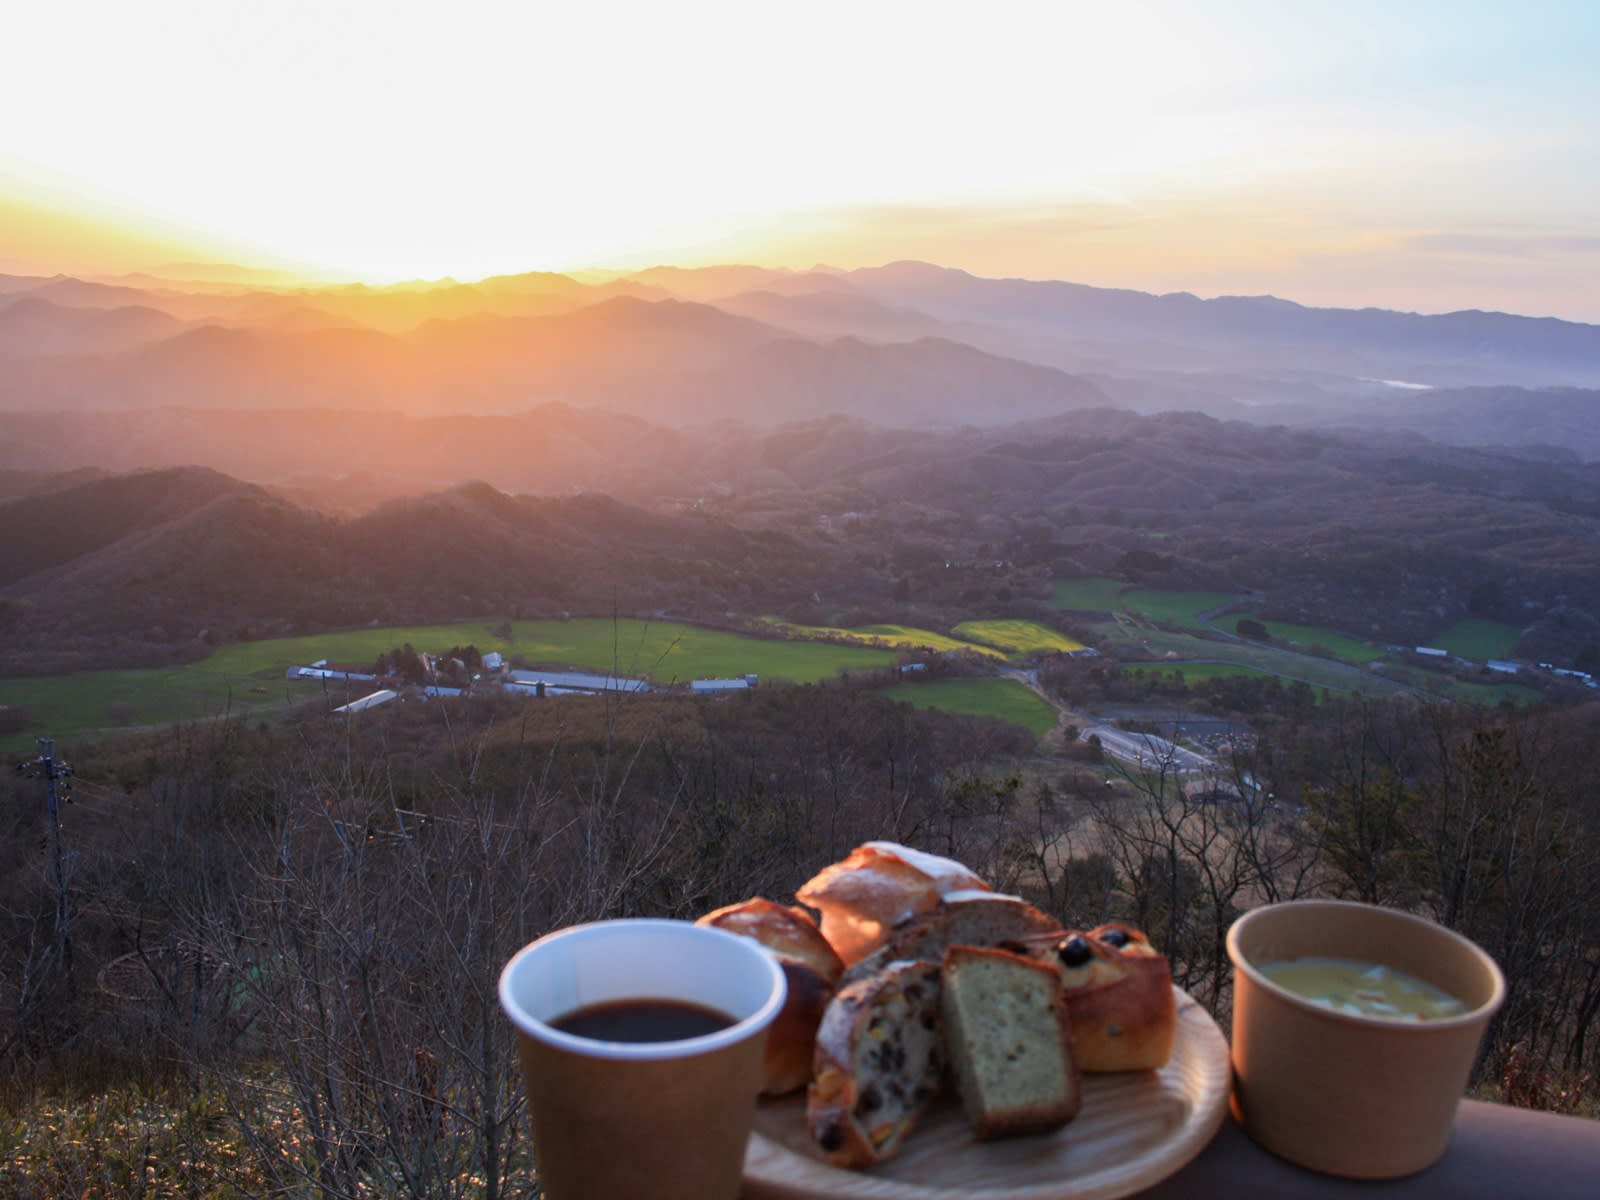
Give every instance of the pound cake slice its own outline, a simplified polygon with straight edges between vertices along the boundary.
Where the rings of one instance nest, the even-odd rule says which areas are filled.
[[[1058,1129],[1078,1114],[1082,1101],[1081,1079],[1072,1048],[1072,1035],[1060,974],[1045,963],[1000,949],[954,945],[946,950],[943,962],[942,1010],[947,1046],[964,1109],[980,1141]]]
[[[813,1080],[808,1091],[807,1118],[811,1137],[828,1161],[839,1167],[864,1167],[890,1158],[938,1094],[944,1077],[945,1056],[940,1019],[940,965],[935,962],[894,962],[876,974],[839,990],[829,1005],[817,1033]]]

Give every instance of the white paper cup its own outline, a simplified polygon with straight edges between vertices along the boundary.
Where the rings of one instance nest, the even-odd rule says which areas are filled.
[[[647,1196],[659,1200],[734,1200],[740,1188],[743,1158],[762,1081],[766,1031],[785,1001],[785,981],[777,960],[759,943],[716,929],[673,920],[635,919],[601,922],[564,929],[528,945],[509,961],[499,980],[499,999],[518,1036],[543,1191],[548,1200],[609,1200]],[[598,1041],[556,1029],[550,1024],[582,1008],[635,998],[687,1002],[724,1013],[735,1023],[711,1034],[676,1041],[649,1043]]]

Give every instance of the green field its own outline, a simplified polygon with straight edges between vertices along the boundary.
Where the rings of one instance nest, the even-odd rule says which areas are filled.
[[[1121,608],[1142,615],[1148,619],[1190,628],[1202,629],[1209,628],[1199,620],[1200,614],[1223,607],[1239,599],[1239,594],[1220,592],[1181,592],[1150,589],[1137,589],[1123,594]]]
[[[1520,706],[1535,703],[1542,699],[1541,693],[1536,689],[1512,681],[1488,683],[1460,680],[1415,666],[1394,664],[1386,664],[1384,670],[1387,675],[1403,681],[1424,694],[1457,702],[1491,707],[1507,702]]]
[[[995,659],[1005,658],[1005,654],[997,649],[911,626],[883,624],[847,628],[823,626],[804,626],[773,620],[774,626],[795,638],[854,643],[865,646],[905,649],[927,649],[942,653],[963,651]]]
[[[326,658],[332,662],[356,665],[372,664],[378,654],[408,642],[421,651],[439,652],[458,644],[473,644],[482,652],[497,650],[543,666],[566,666],[644,676],[661,683],[705,677],[727,677],[750,673],[797,682],[815,682],[849,669],[864,669],[891,664],[893,654],[868,647],[753,638],[733,633],[670,622],[599,619],[509,622],[512,636],[505,640],[490,632],[499,622],[370,629],[233,645],[219,651],[199,666],[238,673],[269,670],[281,675],[283,668]]]
[[[1041,736],[1058,726],[1056,710],[1021,683],[1011,679],[979,678],[943,680],[926,683],[904,683],[886,689],[885,694],[896,700],[907,702],[918,708],[934,709],[1002,719],[1026,728],[1036,736]]]
[[[848,670],[865,670],[892,664],[894,652],[862,645],[761,639],[674,623],[595,619],[511,623],[511,639],[497,638],[485,623],[376,628],[229,645],[199,663],[178,667],[0,680],[0,704],[25,707],[36,723],[26,731],[0,738],[0,750],[27,751],[39,736],[64,736],[125,726],[153,725],[283,707],[287,703],[323,693],[323,681],[286,681],[285,668],[322,659],[354,667],[370,665],[379,654],[408,642],[421,651],[441,652],[461,643],[517,655],[533,663],[643,675],[659,683],[750,674],[802,683],[815,682]],[[370,690],[368,683],[327,681],[339,701]]]
[[[76,673],[66,675],[0,680],[0,704],[22,706],[35,722],[22,732],[0,736],[0,751],[32,751],[39,737],[66,738],[89,731],[156,725],[227,715],[270,711],[323,693],[323,681],[286,681],[281,671],[271,680],[207,670],[193,664],[185,667]],[[370,685],[352,682],[348,695],[344,681],[325,681],[340,703],[371,690]]]
[[[1133,656],[1162,658],[1169,653],[1175,657],[1153,665],[1170,666],[1188,662],[1212,662],[1248,668],[1334,691],[1377,696],[1394,696],[1407,688],[1366,668],[1337,660],[1303,655],[1262,643],[1215,640],[1166,629],[1123,627],[1109,620],[1092,626],[1095,636],[1114,654],[1133,652]]]
[[[1340,660],[1364,665],[1384,657],[1386,650],[1327,628],[1264,620],[1252,614],[1229,615],[1218,622],[1219,627],[1231,632],[1235,630],[1237,620],[1250,619],[1259,621],[1268,631],[1273,641],[1289,649],[1307,650],[1319,647]]]
[[[1136,588],[1109,578],[1092,578],[1076,580],[1058,580],[1053,583],[1052,605],[1058,609],[1091,612],[1130,613],[1155,621],[1196,629],[1208,628],[1199,619],[1200,614],[1224,607],[1240,599],[1237,593],[1201,591],[1172,591],[1156,589]]]
[[[969,620],[956,625],[952,632],[959,637],[998,648],[1013,656],[1020,657],[1035,653],[1069,653],[1084,649],[1083,644],[1037,622],[1016,619]]]
[[[1122,582],[1106,578],[1089,578],[1073,580],[1057,580],[1053,582],[1052,606],[1058,609],[1091,612],[1115,612],[1121,605],[1121,595],[1130,586]]]
[[[1478,662],[1509,657],[1520,637],[1520,630],[1510,625],[1482,619],[1473,618],[1455,623],[1434,636],[1429,642],[1430,646],[1443,649],[1459,657]]]

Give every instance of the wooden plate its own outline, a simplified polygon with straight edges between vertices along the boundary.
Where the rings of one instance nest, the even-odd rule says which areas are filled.
[[[816,1152],[806,1131],[804,1093],[762,1104],[745,1158],[743,1200],[1113,1200],[1152,1186],[1178,1170],[1210,1143],[1226,1113],[1231,1080],[1228,1044],[1213,1018],[1182,990],[1177,988],[1177,1032],[1171,1060],[1160,1070],[1111,1075],[1085,1075],[1085,1103],[1076,1119],[1056,1134],[984,1143],[976,1141],[957,1103],[950,1101],[926,1115],[893,1160],[862,1172],[831,1167]]]

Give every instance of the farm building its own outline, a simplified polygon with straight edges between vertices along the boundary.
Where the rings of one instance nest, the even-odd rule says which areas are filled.
[[[593,689],[548,685],[542,681],[532,682],[508,682],[504,684],[505,691],[525,697],[535,696],[539,697],[573,695],[598,695],[602,693]]]
[[[371,673],[352,672],[328,668],[324,666],[295,666],[287,668],[286,679],[339,679],[359,681],[375,681],[377,676]]]
[[[574,672],[565,672],[530,670],[513,670],[508,674],[512,683],[526,687],[543,683],[547,692],[554,690],[601,692],[648,692],[652,690],[648,681],[635,678]]]
[[[1559,677],[1569,678],[1577,680],[1591,689],[1600,686],[1590,673],[1573,669],[1557,668],[1551,668],[1551,673]]]
[[[391,689],[381,689],[343,705],[333,710],[335,714],[353,714],[388,703],[398,698],[398,693]]]
[[[691,691],[695,694],[706,694],[749,689],[757,685],[758,676],[753,674],[737,678],[713,678],[693,680],[690,684]]]

